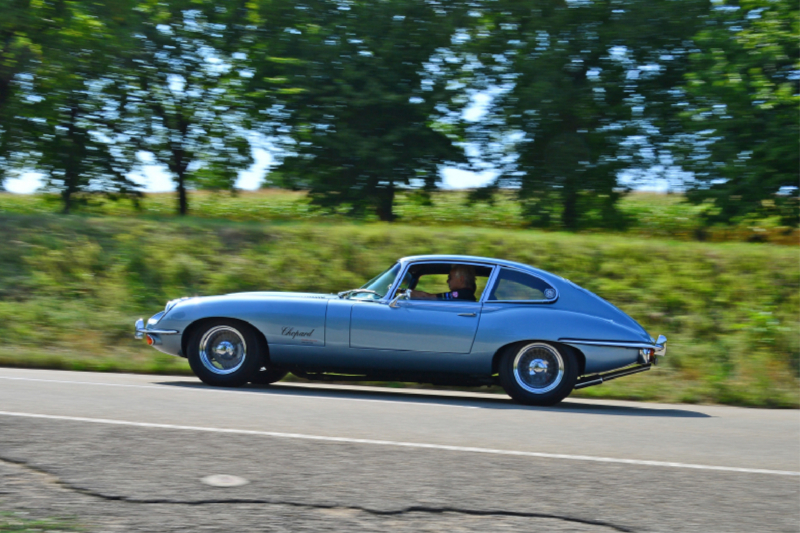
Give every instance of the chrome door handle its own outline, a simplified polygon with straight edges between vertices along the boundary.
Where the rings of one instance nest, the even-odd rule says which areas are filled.
[[[458,316],[469,317],[475,317],[476,315],[476,313],[459,313]]]

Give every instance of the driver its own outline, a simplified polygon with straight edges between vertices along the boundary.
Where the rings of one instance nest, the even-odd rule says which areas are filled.
[[[475,282],[475,272],[473,267],[466,265],[455,265],[451,269],[447,280],[450,292],[434,294],[416,290],[411,290],[410,299],[427,300],[462,300],[475,302],[476,283]]]

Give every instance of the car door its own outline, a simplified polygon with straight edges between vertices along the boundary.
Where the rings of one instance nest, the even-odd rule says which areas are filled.
[[[355,302],[352,308],[350,326],[350,347],[386,350],[467,354],[470,353],[480,319],[481,303],[464,301],[400,300],[393,305],[383,302]]]

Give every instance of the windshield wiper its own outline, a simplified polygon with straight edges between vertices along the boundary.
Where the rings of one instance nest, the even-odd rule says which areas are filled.
[[[384,296],[373,290],[359,288],[340,292],[339,291],[338,296],[341,299],[345,298],[353,294],[357,294],[361,293],[368,294],[372,294],[377,295],[380,299]]]

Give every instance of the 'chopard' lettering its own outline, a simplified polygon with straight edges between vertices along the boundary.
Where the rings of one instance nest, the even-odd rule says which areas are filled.
[[[303,331],[297,330],[292,327],[283,327],[281,331],[281,336],[288,336],[293,338],[291,339],[295,339],[298,337],[310,337],[314,334],[315,329],[308,331]]]

